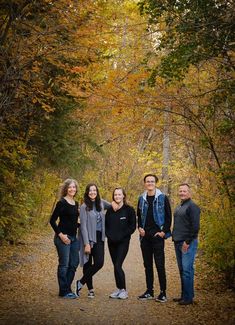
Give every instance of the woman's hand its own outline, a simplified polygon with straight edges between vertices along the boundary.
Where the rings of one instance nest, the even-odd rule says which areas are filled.
[[[145,230],[142,228],[140,227],[138,228],[140,236],[143,237],[145,236]]]
[[[85,254],[90,254],[91,252],[91,248],[90,244],[86,244],[84,247],[84,250]]]
[[[61,240],[64,244],[68,245],[72,242],[71,241],[68,237],[67,234],[59,233],[58,235]]]

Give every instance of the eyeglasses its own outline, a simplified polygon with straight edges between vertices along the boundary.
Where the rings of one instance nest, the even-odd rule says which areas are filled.
[[[155,183],[155,181],[147,181],[144,183]]]

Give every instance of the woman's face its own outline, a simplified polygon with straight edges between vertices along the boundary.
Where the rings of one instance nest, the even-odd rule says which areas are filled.
[[[92,185],[93,186],[90,186],[88,195],[91,200],[91,201],[95,201],[95,200],[97,196],[97,191],[96,186]]]
[[[123,202],[124,197],[123,193],[121,189],[116,189],[114,192],[113,198],[114,196],[114,201],[119,204]]]
[[[67,191],[67,195],[72,196],[70,197],[74,197],[77,191],[76,184],[73,182],[72,181],[68,187]]]

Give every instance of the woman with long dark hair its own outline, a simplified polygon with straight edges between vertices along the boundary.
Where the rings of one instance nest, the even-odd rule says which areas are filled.
[[[77,182],[73,179],[66,179],[61,188],[60,200],[58,201],[50,219],[50,223],[55,233],[54,242],[57,250],[59,262],[57,273],[59,288],[59,296],[70,299],[75,299],[76,295],[71,291],[71,285],[77,268],[79,263],[79,241],[77,237],[77,230],[79,226],[78,219],[79,214],[78,209],[78,203],[74,199],[77,192],[78,186]],[[57,223],[57,219],[59,219],[58,225]]]
[[[113,190],[113,198],[114,202],[118,205],[118,208],[114,210],[112,207],[108,209],[106,215],[105,219],[105,223],[106,235],[108,239],[108,246],[111,258],[113,263],[115,279],[117,290],[110,294],[110,298],[119,299],[128,299],[128,293],[126,287],[125,274],[122,268],[122,265],[125,259],[128,252],[129,248],[130,239],[132,234],[136,228],[136,216],[134,208],[130,206],[126,203],[126,194],[123,188],[118,187]]]
[[[86,284],[88,289],[88,298],[94,298],[95,294],[93,284],[93,275],[99,271],[103,267],[104,261],[104,252],[105,230],[105,210],[111,206],[111,204],[104,200],[100,198],[98,187],[93,183],[89,183],[86,187],[84,195],[84,202],[81,206],[80,211],[81,235],[80,264],[83,268],[83,276],[80,280],[76,281],[76,293],[79,297],[81,288]]]

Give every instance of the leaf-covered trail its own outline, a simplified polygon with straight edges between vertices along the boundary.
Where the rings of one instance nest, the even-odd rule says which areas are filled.
[[[115,289],[113,271],[109,254],[106,249],[105,263],[104,267],[95,277],[94,281],[96,296],[93,300],[87,298],[87,290],[83,288],[81,298],[74,300],[65,300],[57,296],[57,284],[56,279],[57,257],[53,242],[53,233],[28,246],[26,252],[19,254],[19,260],[14,267],[7,266],[1,267],[0,280],[1,285],[0,298],[0,324],[32,324],[55,325],[70,324],[154,324],[160,325],[181,324],[187,325],[194,324],[233,324],[235,319],[234,314],[234,294],[230,291],[223,292],[203,289],[202,281],[196,271],[196,303],[191,306],[180,306],[173,302],[172,298],[178,295],[179,289],[179,280],[172,242],[169,239],[166,243],[166,263],[168,286],[168,302],[164,304],[153,301],[138,301],[136,297],[145,290],[144,273],[137,232],[132,237],[130,249],[124,265],[130,299],[122,301],[109,299],[110,292]],[[155,294],[159,293],[157,278],[155,284]],[[78,268],[76,278],[80,277],[82,268]]]

